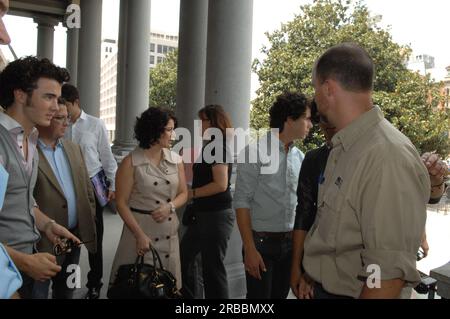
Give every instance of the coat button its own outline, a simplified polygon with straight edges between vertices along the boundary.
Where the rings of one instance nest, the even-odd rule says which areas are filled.
[[[156,182],[154,182],[154,186],[157,186],[159,184]]]
[[[158,240],[159,242],[159,238],[155,238],[156,243]]]
[[[67,205],[65,204],[61,207],[64,209],[68,208],[67,207]]]
[[[169,258],[169,255],[166,255],[165,258]]]
[[[171,221],[173,219],[170,217],[169,216],[168,221]]]
[[[172,199],[167,199],[168,204],[171,200]]]
[[[166,184],[169,185],[170,183],[170,181],[166,181]]]
[[[160,201],[156,201],[157,204],[160,204]]]
[[[170,238],[170,236],[167,236],[166,239],[169,240]]]

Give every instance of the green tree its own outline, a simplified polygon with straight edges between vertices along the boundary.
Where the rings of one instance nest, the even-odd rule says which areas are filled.
[[[322,53],[332,46],[342,42],[351,41],[362,45],[372,57],[376,66],[376,74],[374,86],[374,103],[382,108],[387,119],[411,139],[420,152],[437,150],[441,154],[448,154],[450,148],[448,134],[450,127],[448,111],[436,108],[442,99],[439,93],[440,84],[434,83],[427,77],[423,77],[408,70],[405,64],[411,52],[409,47],[399,45],[393,41],[390,33],[377,25],[381,17],[372,17],[367,7],[361,2],[324,0],[316,0],[313,4],[301,6],[301,13],[278,30],[267,35],[271,47],[263,47],[262,51],[266,56],[264,60],[256,59],[253,63],[253,69],[259,77],[260,87],[257,91],[257,97],[252,103],[251,126],[256,129],[268,127],[268,110],[279,93],[288,90],[298,90],[312,97],[311,73],[315,61]],[[309,150],[323,144],[323,138],[316,127],[312,135],[306,139],[301,149]]]
[[[177,70],[178,49],[167,54],[163,62],[157,64],[156,67],[150,70],[149,106],[166,106],[174,109],[176,105]]]

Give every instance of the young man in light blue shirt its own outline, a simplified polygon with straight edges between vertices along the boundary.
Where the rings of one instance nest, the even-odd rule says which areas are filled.
[[[289,282],[291,259],[291,242],[297,199],[296,193],[300,168],[304,154],[292,144],[296,140],[305,138],[312,126],[309,100],[304,95],[296,93],[285,93],[277,98],[270,110],[270,126],[272,130],[268,137],[272,145],[272,151],[279,152],[269,165],[275,165],[275,172],[263,171],[267,166],[266,159],[261,154],[262,141],[249,145],[242,151],[249,154],[247,161],[237,164],[237,177],[234,198],[234,206],[237,216],[237,220],[243,243],[243,252],[246,275],[248,299],[281,299],[286,298],[289,292]],[[257,158],[256,164],[249,161],[253,158]],[[273,147],[274,143],[280,147]]]

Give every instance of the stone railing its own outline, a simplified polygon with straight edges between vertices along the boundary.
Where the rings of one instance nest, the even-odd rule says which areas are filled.
[[[450,299],[450,262],[438,268],[430,270],[430,277],[431,277],[437,280],[437,294],[443,298],[444,299]]]

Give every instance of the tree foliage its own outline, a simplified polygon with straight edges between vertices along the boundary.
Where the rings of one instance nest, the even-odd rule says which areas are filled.
[[[412,140],[419,152],[436,150],[441,154],[448,154],[450,147],[448,135],[450,127],[448,110],[436,108],[443,99],[439,92],[440,84],[434,83],[429,79],[407,69],[406,62],[412,50],[408,47],[400,45],[394,42],[388,30],[383,30],[378,24],[380,17],[373,17],[366,6],[359,2],[336,0],[316,0],[313,4],[301,6],[301,12],[292,21],[285,24],[278,30],[267,35],[271,47],[263,47],[261,52],[265,54],[265,60],[256,59],[253,63],[253,69],[258,75],[260,84],[256,99],[252,101],[251,126],[256,129],[268,127],[268,110],[274,101],[277,95],[287,90],[298,90],[313,97],[313,90],[311,82],[311,73],[315,61],[322,53],[332,46],[347,41],[355,42],[363,46],[373,58],[376,68],[376,74],[374,88],[374,103],[381,107],[387,119]],[[316,128],[303,144],[302,149],[309,150],[322,144],[323,138]]]
[[[176,105],[177,70],[178,50],[174,50],[166,56],[163,62],[157,64],[156,67],[150,70],[150,84],[149,95],[150,97],[149,106],[164,106],[169,107],[173,110]]]

